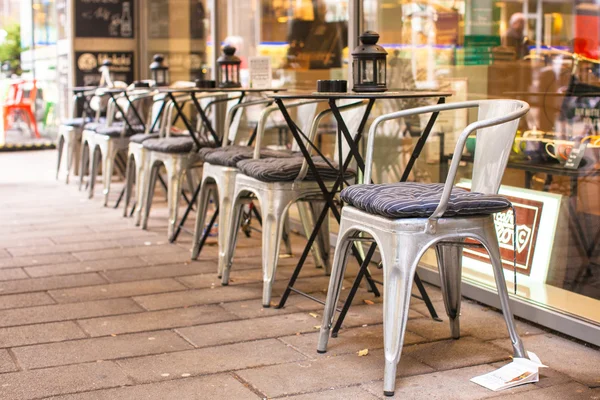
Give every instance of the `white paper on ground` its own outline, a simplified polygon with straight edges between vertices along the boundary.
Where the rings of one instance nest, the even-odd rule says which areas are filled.
[[[527,383],[537,382],[539,379],[539,367],[546,367],[535,353],[527,352],[529,359],[525,358],[514,358],[511,363],[491,372],[471,379],[470,381],[494,391],[499,391]]]

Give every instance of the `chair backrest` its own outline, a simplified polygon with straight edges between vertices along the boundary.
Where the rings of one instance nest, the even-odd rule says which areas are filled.
[[[472,177],[472,191],[487,194],[494,194],[498,192],[511,149],[515,137],[519,119],[529,111],[529,105],[523,101],[503,99],[501,100],[490,100],[459,102],[414,108],[380,116],[372,124],[369,131],[365,169],[364,182],[371,183],[373,149],[378,126],[385,121],[415,115],[461,109],[478,108],[478,120],[468,125],[458,137],[456,145],[440,202],[437,208],[429,219],[433,220],[441,217],[445,212],[468,136],[473,133],[477,132],[477,142]]]
[[[515,137],[519,122],[519,117],[505,122],[499,122],[501,117],[513,114],[524,107],[522,102],[510,100],[494,100],[480,103],[478,109],[478,121],[498,121],[498,124],[482,128],[477,130],[477,143],[472,172],[472,191],[488,194],[496,194],[500,187],[501,182]],[[459,150],[462,154],[462,146]]]
[[[367,101],[347,100],[339,101],[338,107],[342,118],[353,140],[356,136],[367,105]],[[311,122],[310,129],[307,134],[310,142],[314,143],[318,130],[320,124],[324,119],[332,114],[331,109],[327,109],[319,113]],[[340,162],[340,153],[339,142],[336,140],[334,148],[334,161],[343,163],[350,151],[350,147],[344,137],[341,142],[342,144],[341,153],[342,159]],[[303,180],[307,174],[309,166],[305,159],[296,180]],[[312,146],[307,148],[313,157],[316,152]],[[338,137],[336,133],[336,139]],[[337,131],[337,122],[336,129]]]

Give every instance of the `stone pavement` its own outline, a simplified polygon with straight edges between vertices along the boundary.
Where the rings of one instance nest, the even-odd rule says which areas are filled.
[[[91,202],[73,184],[68,186],[53,179],[54,151],[0,154],[0,399],[247,399],[270,398],[309,399],[381,399],[383,369],[381,303],[362,289],[338,338],[331,340],[328,354],[316,354],[317,327],[321,322],[321,305],[292,295],[285,310],[261,308],[260,242],[258,235],[240,240],[229,287],[221,287],[216,275],[215,245],[207,246],[198,262],[189,262],[190,235],[184,234],[176,245],[166,243],[166,215],[160,194],[151,215],[149,232],[137,228],[117,210],[101,207],[99,192]],[[550,368],[542,370],[541,382],[502,392],[492,392],[469,382],[470,378],[508,363],[510,343],[500,313],[467,300],[463,301],[461,340],[451,341],[447,324],[429,320],[423,302],[413,299],[395,398],[410,399],[600,399],[600,352],[519,321],[518,328],[527,349],[535,351]],[[328,280],[321,271],[308,264],[298,284],[318,296],[323,296]],[[296,259],[282,259],[274,295],[278,299]],[[444,314],[439,289],[429,288],[439,314]],[[296,254],[300,253],[304,241],[298,236],[293,246]],[[367,356],[358,357],[357,350],[370,349]],[[355,270],[349,269],[347,287]]]

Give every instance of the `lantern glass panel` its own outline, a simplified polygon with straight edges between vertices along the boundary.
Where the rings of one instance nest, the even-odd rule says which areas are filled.
[[[362,63],[362,76],[361,83],[366,84],[375,82],[374,81],[374,66],[373,61],[369,60],[363,60]]]
[[[381,85],[385,85],[386,83],[386,60],[384,59],[380,59],[376,61],[378,66],[377,71],[378,71],[377,78],[377,83]]]
[[[353,63],[352,73],[353,77],[353,82],[354,86],[360,83],[359,76],[360,78],[360,61],[354,58]]]

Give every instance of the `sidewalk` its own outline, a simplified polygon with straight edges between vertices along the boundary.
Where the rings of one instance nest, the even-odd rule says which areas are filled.
[[[5,153],[0,156],[0,345],[0,399],[172,399],[257,399],[261,398],[320,399],[382,399],[383,355],[381,300],[361,290],[338,338],[331,339],[327,355],[315,353],[322,306],[292,294],[285,309],[261,308],[260,236],[240,240],[232,270],[230,287],[222,287],[216,275],[216,245],[206,246],[199,261],[190,262],[190,235],[182,234],[177,244],[166,243],[166,214],[164,196],[157,195],[148,232],[137,228],[117,210],[101,207],[100,186],[95,199],[89,200],[75,186],[54,181],[55,151]],[[431,321],[422,302],[413,298],[395,397],[399,399],[600,399],[600,352],[520,321],[517,325],[527,350],[534,351],[549,368],[541,370],[541,382],[502,392],[492,392],[468,381],[472,378],[509,362],[510,344],[501,313],[467,300],[463,302],[460,340],[451,340],[439,289],[428,288],[443,323]],[[303,271],[298,286],[323,298],[329,278],[310,264]],[[278,299],[298,258],[281,259],[273,299]],[[296,256],[301,252],[305,240],[297,236],[293,245]],[[349,267],[346,289],[357,270]],[[369,349],[368,356],[358,357],[358,350]]]

